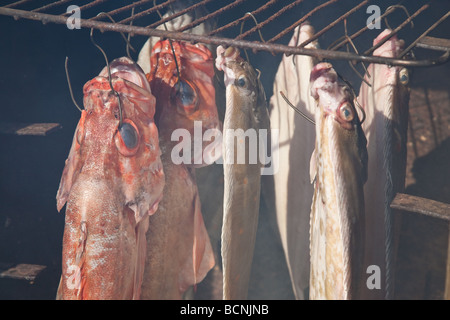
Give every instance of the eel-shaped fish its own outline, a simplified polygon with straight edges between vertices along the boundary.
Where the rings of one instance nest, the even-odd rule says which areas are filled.
[[[248,287],[258,222],[260,196],[261,162],[257,160],[260,150],[255,148],[262,144],[269,145],[268,141],[262,141],[261,130],[266,130],[266,138],[270,139],[270,126],[265,93],[256,71],[249,63],[241,58],[237,49],[230,47],[225,49],[221,45],[217,49],[216,67],[220,71],[224,71],[224,80],[226,88],[226,108],[223,132],[224,186],[224,207],[222,233],[223,296],[224,299],[246,299],[248,292]],[[248,143],[245,137],[248,133],[249,139]]]
[[[315,116],[316,128],[316,146],[311,161],[311,176],[315,189],[311,211],[310,242],[311,258],[310,299],[359,299],[359,283],[362,278],[362,265],[364,254],[364,201],[363,186],[367,177],[367,159],[366,140],[355,108],[353,104],[354,98],[349,89],[338,84],[337,74],[330,63],[320,63],[314,67],[311,73],[311,94],[318,104]]]
[[[365,110],[366,118],[362,126],[368,142],[367,146],[369,157],[368,180],[364,188],[366,207],[366,254],[364,266],[365,270],[370,266],[378,266],[381,273],[381,288],[368,289],[364,282],[363,288],[363,297],[367,299],[376,299],[393,298],[394,290],[395,254],[398,238],[394,237],[395,231],[399,226],[399,221],[393,218],[390,204],[397,192],[402,192],[404,188],[406,169],[406,147],[408,120],[409,89],[407,85],[409,80],[408,70],[402,67],[379,64],[372,64],[367,68],[370,76],[366,75],[365,79],[371,86],[362,81],[358,101]],[[402,50],[403,42],[395,35],[374,51],[373,55],[393,58],[397,57]],[[374,45],[390,34],[391,30],[385,29],[374,41]]]
[[[270,117],[271,129],[279,129],[279,148],[274,150],[273,158],[279,161],[278,169],[273,176],[269,175],[263,177],[263,189],[265,197],[274,197],[277,222],[294,292],[296,299],[305,299],[308,293],[310,265],[309,256],[309,219],[314,188],[309,182],[309,165],[315,142],[315,126],[304,119],[293,110],[280,95],[281,90],[292,104],[310,118],[314,120],[315,108],[315,103],[310,94],[309,86],[310,74],[315,62],[313,57],[301,55],[294,56],[284,56],[277,71],[273,87],[273,95],[270,100]],[[289,46],[296,46],[312,37],[314,30],[308,23],[295,28],[293,36],[289,42]],[[270,183],[269,179],[273,179],[273,195],[269,194],[268,187]],[[306,46],[306,48],[317,48],[319,44],[315,41]],[[274,140],[272,145],[276,145]]]
[[[151,217],[147,236],[148,246],[147,259],[142,288],[142,299],[181,299],[188,288],[202,281],[215,262],[210,240],[204,224],[195,176],[195,167],[206,165],[214,161],[221,156],[221,143],[216,149],[206,149],[211,143],[205,143],[202,138],[208,129],[220,131],[221,125],[218,118],[215,102],[215,90],[213,85],[214,63],[211,52],[204,46],[200,44],[193,45],[189,43],[165,40],[155,43],[151,58],[151,71],[147,76],[156,98],[156,113],[155,120],[159,129],[163,164],[166,180],[163,199],[160,204],[157,214]],[[180,164],[178,157],[180,153],[189,155]],[[177,132],[185,133],[181,142]],[[178,149],[180,145],[186,147]]]
[[[96,77],[84,85],[84,109],[75,132],[71,149],[64,168],[57,196],[57,208],[59,212],[67,201],[63,246],[62,274],[57,295],[59,299],[139,299],[146,249],[145,233],[148,227],[149,216],[155,213],[162,196],[164,177],[160,154],[157,128],[153,120],[155,109],[155,100],[145,76],[140,67],[127,58],[119,58],[110,63],[112,87],[120,95],[123,123],[119,129],[119,100],[111,89],[106,68]]]

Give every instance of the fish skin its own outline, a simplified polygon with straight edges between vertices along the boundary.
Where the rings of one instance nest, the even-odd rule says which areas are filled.
[[[275,203],[269,206],[275,210],[279,230],[293,289],[296,299],[306,299],[308,291],[310,271],[309,250],[309,221],[314,187],[309,183],[310,175],[309,169],[310,159],[315,143],[315,126],[309,123],[295,112],[280,95],[280,90],[284,93],[290,102],[305,114],[314,120],[315,108],[315,100],[310,96],[309,83],[310,73],[317,61],[314,57],[299,55],[284,56],[277,71],[273,87],[273,94],[270,100],[270,121],[272,129],[279,129],[279,148],[274,150],[276,154],[272,157],[280,161],[279,170],[273,175],[263,176],[262,186],[265,199],[269,199]],[[296,27],[288,46],[296,46],[311,38],[314,33],[314,28],[308,22]],[[305,48],[319,48],[317,41],[314,41]]]
[[[400,74],[408,76],[408,70],[402,67],[379,64],[372,64],[367,68],[370,76],[366,75],[365,79],[371,86],[362,81],[358,100],[366,112],[366,119],[362,125],[368,142],[367,147],[370,159],[368,173],[368,181],[364,187],[366,206],[366,253],[364,268],[373,265],[379,266],[381,271],[381,290],[369,290],[365,284],[362,288],[363,299],[389,299],[394,297],[394,277],[396,249],[398,239],[396,229],[399,228],[400,221],[392,219],[390,205],[396,193],[404,190],[406,167],[406,147],[408,120],[409,87],[400,81]],[[374,51],[373,55],[394,58],[403,50],[403,41],[394,36]],[[374,40],[374,45],[390,34],[392,30],[386,29]]]
[[[166,30],[166,26],[168,31],[175,31],[208,14],[207,8],[201,6],[156,27],[156,29],[162,30]],[[151,70],[151,65],[150,60],[153,48],[159,39],[158,37],[150,37],[145,43],[139,53],[137,62],[141,67],[145,73],[149,73]],[[216,21],[212,19],[209,19],[196,26],[185,31],[184,32],[202,35],[208,34],[216,28]],[[165,18],[185,9],[186,8],[193,5],[195,1],[189,0],[179,0],[171,4],[167,13],[162,16]],[[213,50],[211,46],[207,46],[209,50]]]
[[[208,129],[221,131],[222,125],[219,119],[215,99],[214,74],[214,61],[211,53],[207,47],[201,44],[192,45],[186,42],[172,41],[172,45],[176,54],[181,79],[190,83],[196,92],[195,104],[184,106],[180,106],[174,94],[174,87],[178,80],[177,66],[174,60],[171,46],[169,40],[159,42],[155,45],[151,59],[152,70],[147,76],[154,92],[165,99],[160,99],[157,103],[155,120],[165,140],[169,141],[174,129],[181,128],[188,130],[192,138],[192,145],[203,145],[197,152],[193,146],[191,152],[192,157],[190,166],[201,167],[209,164],[220,158],[221,154],[216,154],[212,151],[205,153],[210,142],[201,140],[203,136]],[[200,121],[202,126],[202,137],[194,135],[194,121]],[[217,150],[222,150],[219,146]]]
[[[63,253],[62,274],[57,294],[57,299],[139,299],[141,280],[145,258],[145,232],[148,227],[149,216],[155,212],[161,199],[164,183],[164,174],[159,152],[158,131],[153,121],[155,109],[155,99],[145,81],[145,76],[140,68],[127,58],[122,58],[111,62],[111,80],[113,87],[120,95],[124,123],[131,124],[138,132],[137,146],[130,149],[123,142],[122,135],[118,130],[118,99],[111,90],[106,69],[84,86],[84,108],[76,130],[57,194],[57,210],[61,210],[67,201],[63,243]],[[81,282],[75,281],[78,274]]]
[[[311,256],[310,299],[314,300],[321,299],[359,299],[359,283],[362,278],[362,263],[364,252],[364,201],[363,186],[367,178],[367,160],[366,140],[361,128],[358,116],[353,103],[353,97],[349,90],[338,84],[336,73],[330,63],[320,63],[314,67],[311,73],[311,93],[317,103],[317,108],[315,116],[316,128],[316,147],[312,157],[312,170],[315,189],[311,211],[310,244]],[[353,118],[345,119],[340,111],[346,105]]]
[[[178,141],[171,141],[171,135],[175,129],[186,129],[194,138],[194,121],[202,121],[202,134],[209,129],[220,130],[221,126],[215,104],[215,94],[211,79],[214,75],[212,55],[205,46],[179,42],[172,42],[179,68],[181,79],[194,85],[197,101],[194,108],[188,104],[185,111],[174,94],[178,75],[169,40],[155,43],[151,59],[152,70],[147,77],[157,100],[156,108],[157,112],[156,120],[159,128],[163,167],[166,175],[166,182],[163,199],[156,214],[150,218],[150,225],[147,235],[148,247],[147,258],[141,297],[145,299],[181,299],[188,288],[202,281],[215,263],[214,255],[208,234],[205,227],[201,210],[201,205],[196,182],[195,167],[207,165],[203,160],[195,165],[197,155],[193,153],[192,164],[176,164],[172,161],[171,152]],[[214,162],[222,153],[206,155]],[[200,141],[202,154],[207,144]]]
[[[240,164],[229,157],[231,151],[236,156],[238,147],[233,141],[234,137],[229,135],[227,129],[241,129],[245,132],[249,129],[266,129],[269,133],[270,125],[264,90],[256,72],[250,64],[241,58],[237,49],[231,47],[225,50],[220,45],[217,49],[216,67],[220,71],[224,71],[224,80],[226,87],[226,108],[223,133],[224,181],[224,206],[222,235],[223,299],[247,299],[248,287],[258,222],[260,195],[261,163],[249,164],[249,148],[246,147],[245,164]],[[244,86],[238,86],[237,81],[242,76],[246,78]]]

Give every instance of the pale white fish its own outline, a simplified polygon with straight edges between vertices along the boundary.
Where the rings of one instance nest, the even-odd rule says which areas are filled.
[[[362,126],[368,141],[367,147],[369,156],[368,179],[364,189],[366,205],[366,252],[364,264],[366,270],[370,265],[379,267],[381,279],[381,289],[369,289],[365,282],[362,287],[363,299],[376,299],[393,298],[394,286],[395,254],[397,241],[395,229],[399,227],[399,221],[394,222],[390,207],[390,203],[397,192],[404,190],[406,166],[406,148],[408,117],[409,89],[407,85],[409,80],[408,70],[402,67],[379,64],[371,64],[368,68],[369,75],[365,75],[365,80],[370,83],[370,87],[362,81],[358,100],[365,110],[366,118]],[[403,42],[395,35],[373,52],[373,55],[393,58],[398,56],[402,50]],[[373,41],[374,45],[390,34],[391,30],[386,29]],[[369,285],[377,285],[375,277]]]
[[[261,172],[262,165],[260,161],[251,162],[253,145],[261,146],[259,134],[261,129],[269,131],[270,126],[265,94],[257,72],[248,62],[243,60],[237,49],[230,47],[225,50],[221,45],[217,49],[216,68],[224,71],[224,80],[226,87],[226,109],[223,129],[224,185],[224,205],[222,235],[223,296],[225,300],[247,299],[249,281],[259,215]],[[247,142],[245,137],[239,136],[239,132],[256,132],[257,141]],[[245,157],[239,157],[239,149],[244,149]]]
[[[273,159],[279,159],[278,171],[272,176],[265,176],[263,185],[265,197],[274,197],[277,223],[296,299],[305,299],[307,295],[307,289],[309,285],[309,218],[313,193],[313,187],[309,182],[309,164],[315,141],[315,127],[300,116],[292,109],[280,95],[280,90],[284,93],[290,102],[310,118],[314,120],[315,103],[310,94],[309,87],[310,73],[316,62],[313,57],[301,55],[289,56],[284,55],[276,74],[273,89],[273,94],[270,100],[270,116],[271,128],[279,131],[279,148],[274,150]],[[289,46],[296,46],[312,37],[314,30],[309,24],[305,23],[294,30]],[[318,48],[318,42],[314,41],[306,46],[306,48]],[[270,183],[269,179],[273,179],[273,186],[272,195],[268,190]],[[276,145],[274,140],[271,145]]]
[[[316,128],[316,146],[312,157],[311,178],[315,189],[311,211],[310,242],[311,259],[310,290],[310,299],[344,299],[359,299],[359,283],[362,279],[362,263],[364,255],[364,201],[363,186],[367,177],[367,159],[366,140],[353,102],[354,98],[350,90],[338,83],[337,74],[330,63],[320,63],[314,67],[311,73],[311,95],[316,99],[317,107],[315,116]]]

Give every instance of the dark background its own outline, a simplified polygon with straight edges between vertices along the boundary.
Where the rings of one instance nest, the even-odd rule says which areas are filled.
[[[0,263],[24,263],[45,265],[47,270],[32,284],[20,280],[0,279],[0,299],[54,299],[61,269],[62,236],[64,225],[64,209],[59,214],[56,210],[56,194],[64,164],[80,114],[71,101],[64,68],[65,56],[69,57],[69,70],[75,99],[82,105],[82,85],[98,74],[105,64],[103,56],[91,43],[88,29],[70,30],[64,25],[49,24],[23,19],[17,21],[8,16],[0,16],[0,122],[57,122],[63,128],[44,137],[0,134]],[[408,152],[407,192],[445,202],[450,202],[450,102],[450,68],[448,64],[438,67],[415,69],[411,83],[410,124]],[[405,215],[400,246],[398,298],[411,299],[442,299],[448,238],[448,225],[443,221],[412,215]],[[264,248],[257,244],[254,262],[268,267],[252,277],[249,299],[289,299],[293,298],[276,228],[267,227],[266,213],[262,212],[258,237],[269,244],[271,252],[264,252]],[[414,20],[414,28],[407,26],[399,34],[408,44],[450,9],[450,1],[442,0],[433,2],[430,8]],[[248,51],[252,64],[262,72],[261,76],[268,99],[272,94],[272,81],[282,56],[263,52],[254,53]],[[306,1],[261,31],[265,39],[269,39],[324,1]],[[360,2],[346,0],[332,5],[308,19],[317,31]],[[110,61],[125,54],[125,44],[118,33],[95,31],[95,37],[107,54]],[[257,1],[248,1],[219,18],[219,26],[256,8]],[[358,93],[360,81],[350,69],[346,61],[334,61],[336,70],[350,81]],[[368,15],[364,8],[348,18],[348,27],[350,34],[364,26]],[[319,39],[324,49],[338,37],[343,36],[343,24],[341,23]],[[354,42],[364,52],[381,30],[368,31]],[[450,39],[450,23],[449,19],[429,35]],[[93,16],[99,12],[118,8],[115,0],[111,5],[107,4],[82,13],[82,18]],[[256,18],[262,21],[291,1],[280,0],[276,5]],[[405,13],[399,9],[388,20],[394,28],[405,19]],[[403,1],[411,15],[426,1]],[[147,38],[135,35],[131,40],[134,47],[139,51]],[[400,1],[371,1],[380,6],[382,13],[390,5]],[[436,57],[435,52],[416,50],[417,58]],[[20,7],[25,10],[36,8],[49,1],[32,1],[31,5]],[[227,1],[213,1],[206,6],[210,12]],[[148,25],[157,19],[156,14],[138,21],[143,25]],[[234,38],[240,32],[238,26],[222,36]],[[292,32],[279,41],[287,45]],[[253,26],[253,21],[247,20],[244,31]],[[59,14],[66,10],[62,9],[51,11]],[[256,34],[248,40],[260,40]],[[69,3],[81,5],[87,1]],[[137,53],[132,53],[132,58],[137,59]]]

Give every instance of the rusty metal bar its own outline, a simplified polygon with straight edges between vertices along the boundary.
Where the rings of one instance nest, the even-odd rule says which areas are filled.
[[[205,16],[195,20],[181,28],[180,28],[176,31],[181,32],[193,28],[201,23],[206,20],[214,18],[217,15],[223,13],[218,11],[220,11],[221,10],[216,10],[215,12],[208,14]],[[260,7],[256,10],[255,10],[251,13],[254,14],[254,12],[260,12],[268,8],[273,4],[279,0],[270,0],[270,1],[261,7]],[[245,20],[247,18],[241,18],[236,20],[233,22]],[[210,35],[213,33],[217,33],[217,30],[215,30],[208,35]],[[248,18],[246,14],[245,17],[247,17]],[[221,9],[225,9],[225,6],[224,8]],[[232,8],[227,8],[230,9]]]
[[[250,18],[250,15],[246,15],[223,26],[214,30],[208,34],[210,36],[223,31],[232,27],[239,25],[241,22],[246,20]],[[252,15],[256,15],[261,12],[265,10],[278,1],[279,0],[270,0],[269,2],[255,10],[250,12]],[[299,3],[305,0],[296,0],[294,3]]]
[[[398,58],[401,58],[406,54],[421,40],[430,32],[436,28],[436,27],[450,16],[450,12],[449,10],[446,14],[437,21],[423,33],[414,41],[400,54]],[[450,49],[449,47],[447,50]]]
[[[446,300],[450,300],[450,204],[407,194],[397,193],[390,205],[392,209],[410,213],[417,213],[447,221],[449,226],[447,254],[446,275],[444,298]]]
[[[113,16],[120,13],[125,11],[130,10],[136,7],[136,6],[144,4],[148,2],[153,2],[153,0],[139,0],[141,1],[131,3],[131,4],[121,7],[115,10],[113,10],[107,13],[111,16]],[[166,2],[165,2],[161,8],[166,6],[171,3],[175,1],[176,0],[170,0]],[[155,9],[151,8],[150,10],[154,11]],[[136,18],[136,14],[132,17]],[[147,13],[150,14],[151,12]]]
[[[172,20],[184,14],[196,9],[198,7],[204,5],[204,3],[211,1],[212,0],[202,0],[204,1],[195,4],[185,9],[173,14],[154,23],[146,27],[149,28],[155,28],[160,25]],[[231,4],[227,6],[229,6],[233,5],[234,6],[241,2],[245,1],[247,0],[234,0],[236,1]]]
[[[428,36],[427,36],[423,38],[417,43],[417,47],[434,50],[441,51],[449,51],[450,49],[450,39],[437,38]]]
[[[26,3],[31,1],[33,0],[20,0],[22,1],[18,1],[4,6],[6,8],[13,8],[15,7]]]
[[[168,1],[152,7],[152,8],[146,10],[134,15],[131,17],[124,19],[118,22],[119,23],[127,24],[130,20],[134,20],[133,21],[144,16],[146,16],[158,10],[162,9],[176,1],[177,0],[168,0]],[[123,9],[121,8],[118,9],[114,11],[117,11]],[[147,0],[150,1],[154,1],[152,0]]]
[[[327,2],[320,5],[316,7],[296,22],[289,27],[284,30],[276,36],[266,42],[270,43],[273,42],[277,40],[293,30],[299,25],[308,19],[308,18],[321,9],[339,0],[331,0]]]
[[[45,10],[50,9],[57,6],[61,5],[68,2],[72,1],[74,0],[61,0],[43,6],[32,10],[31,11],[35,12],[39,12]]]
[[[358,37],[363,33],[369,29],[368,25],[365,26],[358,31],[356,32],[352,35],[348,37],[347,37],[341,42],[337,44],[328,50],[337,50],[347,43],[351,40],[353,40]],[[395,11],[396,10],[386,10],[381,16],[374,20],[376,22],[384,18]]]
[[[450,222],[450,204],[445,203],[411,195],[401,193],[397,193],[390,205],[393,209],[405,211],[407,212],[423,214],[428,216],[445,220]]]
[[[365,0],[358,5],[353,8],[337,19],[326,27],[321,30],[315,34],[314,35],[314,36],[305,41],[298,46],[303,47],[304,47],[313,41],[314,41],[320,37],[320,36],[339,23],[358,10],[364,5],[365,5],[371,0]]]
[[[0,122],[0,134],[24,135],[41,136],[45,136],[63,127],[58,123],[8,123]]]
[[[98,21],[81,19],[80,22],[81,27],[88,28],[95,28],[104,31],[109,31],[127,33],[131,33],[136,35],[153,36],[178,40],[236,47],[241,48],[251,49],[255,51],[266,51],[274,53],[295,54],[313,56],[320,59],[341,60],[349,60],[392,65],[396,65],[408,67],[425,67],[438,65],[447,62],[450,56],[450,52],[446,52],[438,58],[415,61],[382,57],[360,55],[348,52],[334,51],[319,49],[311,49],[289,46],[280,44],[264,43],[253,41],[237,40],[211,36],[199,35],[174,31],[168,31],[128,25]],[[66,24],[66,18],[63,16],[58,16],[41,13],[37,13],[21,10],[0,7],[0,14],[12,16],[16,18],[23,18],[40,21],[44,24],[48,22]]]
[[[86,10],[103,3],[108,1],[110,0],[94,0],[87,4],[80,7],[80,11]],[[69,15],[72,13],[63,12],[65,13],[61,14],[62,16]],[[94,18],[96,18],[95,16]]]
[[[400,30],[406,25],[410,23],[415,17],[425,10],[431,5],[427,4],[426,4],[420,8],[412,15],[396,28],[388,35],[385,37],[378,43],[374,46],[363,53],[363,55],[369,55],[373,53],[376,49],[380,47],[392,37]]]
[[[285,7],[279,11],[264,21],[258,24],[259,28],[261,28],[265,26],[267,24],[271,22],[280,16],[285,12],[291,9],[300,3],[304,1],[305,0],[298,0]],[[238,40],[242,39],[248,35],[249,33],[250,32],[245,32],[247,33],[242,34],[235,38]],[[255,27],[248,31],[254,32],[250,30],[255,29],[256,31]],[[336,1],[338,0],[334,0],[332,1]]]

